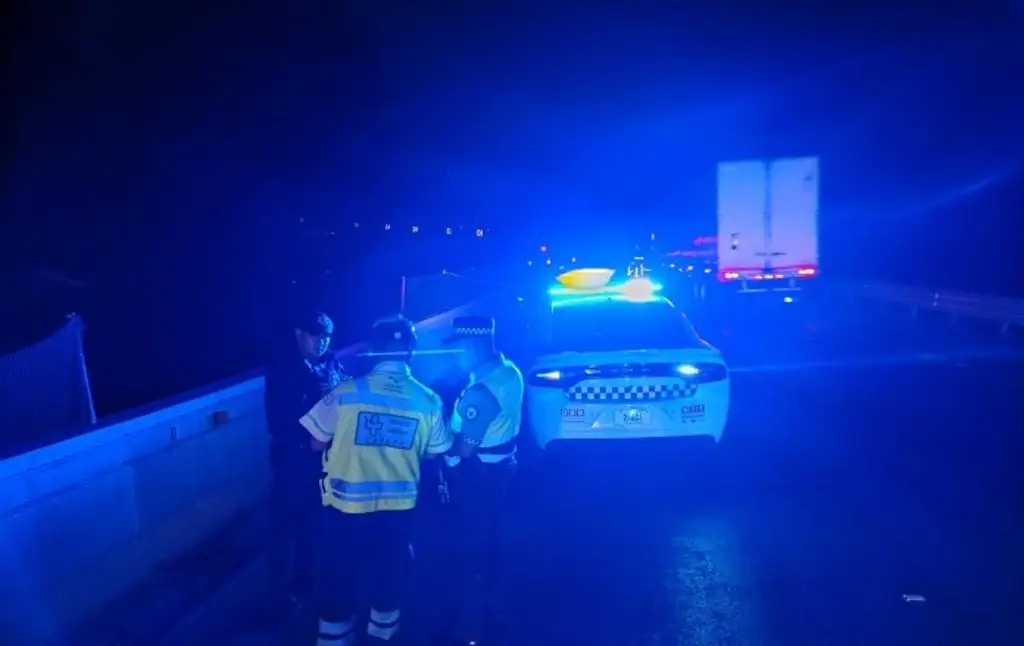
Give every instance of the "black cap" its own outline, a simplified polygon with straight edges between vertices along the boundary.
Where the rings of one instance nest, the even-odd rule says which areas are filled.
[[[332,335],[334,326],[331,318],[321,311],[313,311],[300,315],[296,324],[297,328],[309,334],[316,336],[328,336]]]
[[[449,343],[472,340],[487,339],[493,338],[495,331],[495,321],[493,317],[481,316],[464,316],[454,318],[452,325],[452,334],[448,339]]]
[[[378,352],[395,351],[412,351],[416,344],[416,334],[414,324],[407,318],[399,314],[378,319],[373,325],[370,337],[370,345],[373,350]]]

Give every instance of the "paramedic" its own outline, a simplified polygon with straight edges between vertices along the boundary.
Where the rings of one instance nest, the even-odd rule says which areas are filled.
[[[410,539],[420,477],[421,459],[424,455],[439,455],[449,450],[453,441],[445,423],[441,399],[411,375],[409,364],[415,344],[415,329],[407,319],[399,316],[379,320],[371,330],[370,355],[376,364],[366,376],[343,382],[300,420],[315,442],[326,448],[321,488],[323,505],[316,535],[319,548],[317,593],[319,617],[318,646],[350,646],[356,641],[356,616],[363,593],[371,608],[366,634],[370,643],[389,643],[397,632],[400,616],[399,602],[411,558]]]

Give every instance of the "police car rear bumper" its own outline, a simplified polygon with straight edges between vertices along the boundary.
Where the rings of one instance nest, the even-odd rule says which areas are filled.
[[[546,429],[534,429],[534,437],[541,448],[546,448],[551,442],[566,440],[586,441],[599,440],[628,440],[658,438],[667,438],[702,437],[709,438],[716,443],[721,441],[724,425],[716,429],[696,429],[684,427],[668,428],[652,428],[623,430],[609,429],[568,429],[564,428]]]
[[[728,404],[727,399],[712,407],[705,405],[684,409],[682,403],[669,420],[663,415],[644,415],[645,411],[638,407],[634,412],[626,406],[610,411],[611,415],[635,415],[634,420],[621,420],[625,423],[608,423],[607,419],[610,415],[594,420],[594,414],[589,412],[573,417],[579,409],[572,408],[566,412],[559,407],[542,409],[529,411],[530,429],[535,440],[541,448],[546,448],[551,442],[565,440],[589,441],[594,440],[623,440],[649,438],[709,438],[717,443],[722,439],[727,420]]]
[[[557,440],[615,440],[645,438],[709,437],[717,443],[723,436],[730,404],[730,390],[728,378],[697,386],[672,389],[664,384],[655,384],[638,394],[634,385],[628,387],[615,384],[596,386],[604,392],[586,393],[580,398],[571,390],[567,393],[555,388],[534,387],[528,389],[526,413],[533,436],[542,448]]]

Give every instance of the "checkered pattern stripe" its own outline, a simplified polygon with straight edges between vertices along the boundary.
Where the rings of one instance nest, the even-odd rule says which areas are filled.
[[[454,330],[454,334],[458,336],[486,336],[492,334],[493,330],[488,327],[456,327]]]
[[[564,392],[570,401],[626,401],[649,400],[662,400],[678,398],[692,398],[696,393],[699,387],[695,384],[685,383],[674,383],[670,384],[635,385],[625,386],[586,386],[582,385],[574,386]]]

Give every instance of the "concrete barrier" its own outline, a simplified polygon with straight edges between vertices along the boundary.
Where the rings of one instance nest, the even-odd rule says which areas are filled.
[[[268,440],[262,406],[263,377],[249,376],[115,419],[95,431],[0,462],[0,565],[5,576],[0,580],[0,642],[23,645],[48,643],[69,627],[147,577],[156,566],[187,551],[239,513],[257,503],[266,493],[269,473],[265,467]]]
[[[259,503],[267,493],[270,475],[266,458],[268,440],[263,405],[264,377],[253,373],[106,420],[88,433],[0,462],[0,643],[27,646],[55,643],[71,627],[144,580],[158,565],[174,560]],[[472,310],[465,305],[417,324],[423,347],[438,348],[454,317]],[[340,354],[357,354],[362,348],[359,344],[342,350]]]

